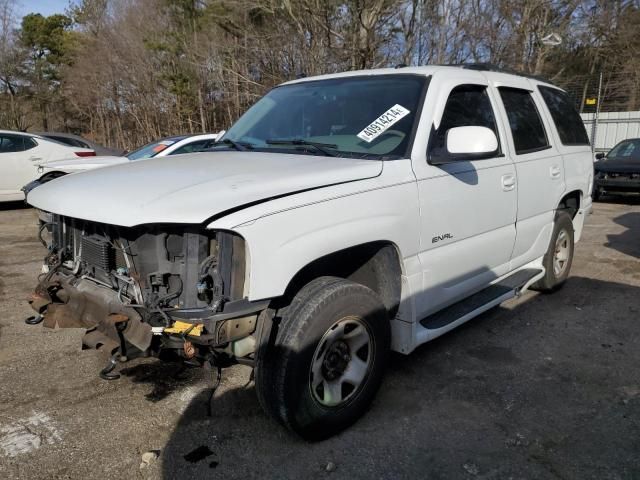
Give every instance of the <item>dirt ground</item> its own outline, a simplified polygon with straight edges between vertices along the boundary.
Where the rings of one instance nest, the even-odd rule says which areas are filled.
[[[290,435],[261,413],[247,367],[238,366],[226,371],[210,417],[206,414],[211,373],[198,369],[182,371],[175,365],[144,358],[121,366],[122,379],[109,383],[98,378],[98,372],[104,365],[101,353],[80,350],[81,330],[50,330],[23,323],[31,312],[25,300],[35,282],[44,250],[35,237],[35,212],[16,204],[0,207],[0,472],[0,478],[122,479],[137,478],[278,478],[573,479],[640,479],[640,200],[625,199],[596,204],[576,253],[571,277],[563,289],[552,295],[527,294],[485,314],[406,357],[395,354],[381,389],[369,413],[345,433],[320,443],[308,444]],[[159,457],[141,469],[142,454],[159,451]]]

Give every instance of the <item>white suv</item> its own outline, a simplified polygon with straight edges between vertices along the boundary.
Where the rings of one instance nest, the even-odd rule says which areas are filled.
[[[139,162],[66,177],[31,191],[27,202],[53,214],[52,239],[32,305],[49,326],[88,328],[84,344],[105,349],[115,357],[101,375],[111,379],[116,357],[173,350],[193,364],[246,364],[255,368],[256,392],[267,413],[308,440],[326,437],[349,425],[366,409],[381,381],[389,350],[406,353],[531,287],[547,291],[557,289],[569,275],[575,242],[579,240],[591,201],[593,162],[585,130],[566,93],[543,80],[476,67],[427,66],[354,72],[298,80],[276,87],[247,111],[210,153]]]

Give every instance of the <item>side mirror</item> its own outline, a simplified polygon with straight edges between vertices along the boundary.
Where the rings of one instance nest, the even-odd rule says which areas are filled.
[[[498,146],[497,138],[494,132],[487,127],[475,126],[464,126],[449,129],[446,134],[446,147],[448,152],[453,158],[460,157],[460,159],[471,158],[477,156],[485,156],[497,152]]]
[[[600,160],[604,158],[606,156],[605,153],[599,152],[597,154],[596,152],[595,158],[596,160]]]

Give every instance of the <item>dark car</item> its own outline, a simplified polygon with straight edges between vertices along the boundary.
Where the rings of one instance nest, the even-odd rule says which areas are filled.
[[[86,139],[78,135],[68,133],[56,132],[38,132],[36,134],[59,142],[70,146],[82,148],[89,148],[95,151],[97,156],[120,156],[126,152],[121,149],[116,149],[105,147],[92,141]]]
[[[622,140],[606,154],[596,154],[598,160],[595,164],[594,168],[595,172],[593,196],[594,200],[598,200],[603,194],[611,194],[640,193],[640,138]]]

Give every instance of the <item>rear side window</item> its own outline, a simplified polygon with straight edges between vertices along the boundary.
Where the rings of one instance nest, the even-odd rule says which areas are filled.
[[[34,148],[38,145],[36,141],[33,138],[29,137],[23,137],[24,145],[24,149],[25,151]]]
[[[494,113],[485,86],[475,85],[461,85],[452,90],[447,101],[438,130],[433,133],[430,145],[430,153],[433,158],[446,154],[446,134],[449,129],[464,126],[482,126],[490,129],[498,136]]]
[[[81,148],[91,148],[89,145],[77,139],[68,137],[50,136],[47,137],[49,138],[69,146]]]
[[[46,136],[46,138],[48,138],[69,146],[76,146],[70,138],[54,136]]]
[[[589,145],[589,140],[582,120],[575,108],[568,94],[560,90],[551,87],[539,86],[539,90],[550,112],[559,134],[562,144],[567,145]]]
[[[545,149],[550,147],[543,124],[530,92],[526,90],[504,87],[500,87],[499,90],[508,118],[515,146],[516,154],[522,154],[529,153]]]

